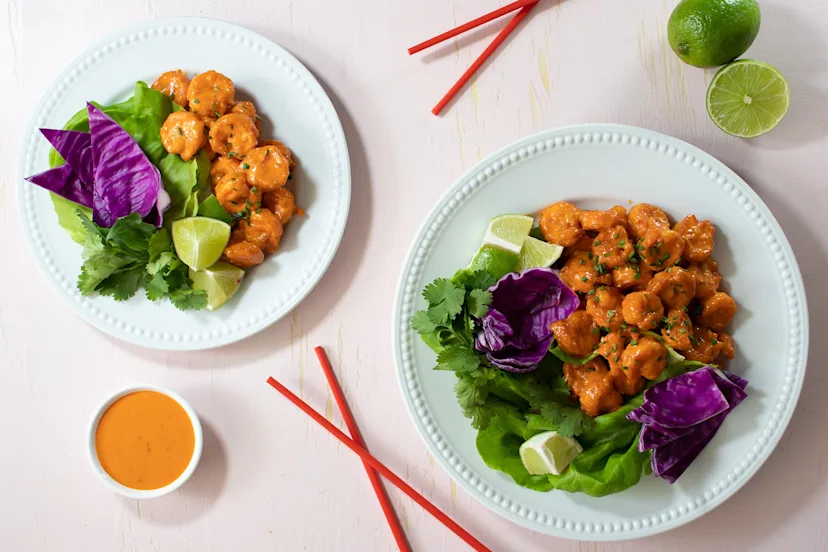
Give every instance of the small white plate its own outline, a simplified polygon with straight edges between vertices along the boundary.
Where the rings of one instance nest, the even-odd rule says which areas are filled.
[[[197,467],[203,451],[203,430],[199,419],[195,411],[187,401],[178,394],[168,389],[153,385],[136,385],[118,391],[105,400],[99,407],[89,425],[87,440],[87,447],[88,457],[94,471],[109,489],[127,498],[144,499],[157,498],[173,492],[183,485],[192,475]],[[116,401],[125,396],[139,391],[153,391],[164,395],[172,399],[184,409],[192,425],[194,434],[194,447],[193,454],[187,466],[178,478],[166,486],[156,489],[146,490],[134,489],[123,485],[115,480],[104,470],[97,455],[96,442],[97,429],[103,415]]]
[[[518,141],[478,164],[452,187],[428,216],[413,244],[401,276],[395,308],[394,345],[399,378],[405,401],[418,431],[433,455],[465,490],[500,515],[537,531],[580,540],[622,540],[652,535],[682,525],[715,508],[748,481],[774,449],[792,415],[803,382],[808,344],[808,318],[803,283],[794,255],[780,227],[760,198],[733,172],[711,156],[679,140],[643,129],[616,125],[585,125],[547,131]],[[435,355],[410,328],[410,316],[425,305],[419,293],[433,278],[449,276],[467,263],[479,246],[491,217],[505,213],[537,213],[546,205],[565,199],[587,209],[646,202],[660,206],[675,218],[691,213],[713,222],[717,229],[715,256],[728,289],[740,306],[732,331],[738,352],[729,369],[749,380],[748,397],[727,419],[718,434],[675,485],[646,475],[640,484],[619,494],[598,498],[558,491],[540,493],[518,486],[506,474],[488,468],[475,450],[476,433],[463,416],[453,392],[454,374],[433,370]]]
[[[334,107],[320,85],[302,64],[282,48],[260,35],[227,23],[201,18],[173,18],[147,21],[118,32],[83,53],[55,81],[37,107],[23,141],[18,178],[18,197],[24,233],[37,263],[56,290],[83,319],[110,335],[145,347],[174,350],[206,349],[238,341],[267,327],[294,309],[319,281],[332,260],[343,234],[350,203],[350,165],[344,134]],[[265,122],[263,135],[272,133],[293,151],[299,164],[290,185],[296,194],[297,204],[308,212],[287,225],[281,251],[248,273],[242,288],[232,300],[217,311],[179,312],[167,301],[149,302],[141,292],[122,304],[104,296],[82,297],[75,287],[82,261],[81,250],[59,226],[48,193],[22,179],[48,168],[49,145],[37,129],[59,128],[90,99],[107,105],[129,98],[138,79],[151,84],[160,73],[179,68],[193,75],[213,68],[235,81],[238,99],[252,99]]]

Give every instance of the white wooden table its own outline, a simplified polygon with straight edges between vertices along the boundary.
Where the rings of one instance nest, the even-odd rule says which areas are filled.
[[[828,4],[821,0],[762,0],[763,28],[748,55],[776,65],[790,81],[793,105],[786,121],[770,135],[750,142],[727,137],[708,122],[703,97],[712,72],[685,67],[670,51],[664,32],[674,0],[546,0],[440,119],[428,111],[504,23],[499,22],[418,58],[407,57],[406,47],[500,5],[506,0],[235,0],[0,0],[0,104],[3,109],[0,145],[0,432],[0,541],[1,551],[393,551],[394,544],[359,461],[263,383],[267,375],[274,375],[344,428],[311,350],[318,343],[329,350],[371,451],[496,551],[828,550],[828,418],[825,405],[828,299],[821,286],[828,257],[828,38]],[[643,126],[682,138],[714,154],[743,176],[767,202],[791,240],[808,286],[812,329],[811,361],[800,405],[778,449],[748,486],[715,512],[684,528],[640,542],[595,545],[537,535],[496,516],[457,489],[420,442],[402,405],[391,357],[391,303],[403,256],[421,220],[442,192],[477,160],[513,140],[541,129],[579,122],[616,122]],[[341,250],[321,284],[290,317],[245,342],[214,351],[185,354],[153,352],[114,341],[77,319],[49,288],[24,246],[15,194],[19,139],[37,100],[62,67],[97,39],[136,20],[176,15],[204,15],[245,25],[283,45],[307,65],[326,86],[343,121],[352,157],[354,191],[351,216]],[[83,437],[93,408],[108,392],[132,382],[152,382],[177,389],[198,409],[205,427],[205,456],[193,479],[174,495],[144,503],[118,498],[99,484],[86,462]],[[416,551],[465,550],[463,543],[393,488],[389,492]]]

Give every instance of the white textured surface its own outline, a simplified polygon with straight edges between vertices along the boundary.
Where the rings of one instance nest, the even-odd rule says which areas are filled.
[[[330,263],[343,234],[350,200],[350,171],[347,148],[341,125],[332,105],[317,81],[294,57],[270,41],[247,30],[226,23],[196,18],[174,18],[144,22],[113,34],[79,56],[54,82],[36,109],[24,139],[18,176],[19,209],[27,225],[25,235],[36,259],[56,289],[83,319],[113,336],[146,347],[175,350],[197,350],[225,345],[252,335],[287,315],[314,287]],[[218,312],[180,312],[167,301],[148,302],[142,292],[126,302],[115,302],[104,296],[83,297],[76,286],[81,247],[72,242],[57,222],[48,193],[22,179],[48,169],[49,145],[38,129],[59,128],[91,98],[108,105],[128,97],[136,79],[152,84],[153,79],[173,65],[196,74],[213,68],[233,78],[239,95],[252,98],[265,122],[278,129],[278,137],[291,148],[299,163],[292,182],[298,204],[308,213],[287,228],[279,253],[247,274],[241,291]]]
[[[396,301],[394,342],[400,383],[412,417],[431,451],[462,486],[491,509],[532,529],[570,538],[598,540],[630,539],[662,532],[688,522],[716,507],[746,483],[773,450],[794,411],[805,373],[808,322],[803,283],[789,244],[765,205],[735,173],[697,148],[652,131],[619,125],[585,125],[541,132],[510,145],[479,163],[454,185],[431,212],[419,232],[403,270]],[[533,213],[560,199],[591,209],[641,202],[655,203],[678,221],[690,212],[711,220],[718,230],[715,256],[727,288],[741,307],[731,330],[739,355],[727,368],[749,380],[749,399],[729,416],[721,431],[675,486],[646,476],[643,483],[621,494],[596,499],[559,492],[539,493],[521,488],[506,477],[488,468],[476,452],[474,431],[453,401],[454,375],[432,370],[437,358],[410,328],[410,319],[423,305],[421,290],[436,277],[449,277],[474,255],[490,218],[503,213]]]
[[[359,462],[263,382],[272,374],[344,428],[311,352],[314,345],[326,345],[365,438],[375,455],[497,552],[641,552],[822,551],[828,547],[828,414],[825,408],[828,306],[823,289],[828,257],[828,4],[821,0],[762,0],[763,28],[748,55],[775,64],[791,83],[792,111],[772,134],[750,142],[727,137],[709,122],[704,108],[705,85],[713,73],[683,66],[667,47],[664,29],[674,0],[544,0],[441,119],[428,111],[503,25],[504,21],[411,59],[404,49],[509,0],[337,0],[119,0],[0,0],[0,96],[3,108],[0,144],[0,240],[4,260],[0,293],[0,551],[76,552],[391,551],[394,545]],[[624,122],[676,136],[714,155],[743,177],[775,214],[797,255],[807,288],[812,331],[810,363],[798,408],[778,447],[750,483],[711,514],[660,536],[615,544],[568,541],[528,530],[496,515],[454,484],[427,451],[401,401],[390,341],[394,292],[408,246],[435,203],[478,159],[538,130],[585,122]],[[249,339],[211,351],[188,353],[149,351],[109,337],[81,321],[51,290],[25,244],[15,193],[17,163],[26,125],[44,91],[76,56],[112,32],[145,19],[181,15],[213,17],[243,25],[290,50],[318,77],[342,119],[352,161],[353,202],[341,248],[319,285],[291,315]],[[144,381],[177,390],[196,408],[204,427],[205,450],[193,479],[171,496],[141,503],[120,498],[102,487],[85,459],[85,429],[98,404],[116,389]],[[464,551],[463,543],[393,488],[391,497],[416,551]]]

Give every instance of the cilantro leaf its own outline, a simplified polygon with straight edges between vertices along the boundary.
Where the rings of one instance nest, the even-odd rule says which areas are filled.
[[[98,292],[102,295],[113,297],[117,301],[124,301],[134,296],[141,284],[143,279],[143,267],[139,265],[131,269],[115,273],[102,281],[98,288]]]
[[[157,231],[155,226],[143,222],[138,213],[134,213],[125,217],[119,218],[109,230],[106,236],[106,241],[108,245],[117,249],[126,254],[133,253],[140,258],[147,257],[150,237]]]
[[[78,280],[78,288],[84,296],[97,292],[121,302],[133,296],[142,285],[149,300],[155,300],[167,296],[176,307],[182,310],[206,308],[207,304],[206,292],[192,289],[192,282],[189,278],[189,270],[175,254],[169,231],[143,222],[137,213],[118,219],[110,229],[101,229],[83,213],[78,210],[81,226],[86,234],[83,254],[84,260]]]
[[[439,326],[433,322],[429,316],[427,311],[418,311],[412,318],[411,324],[414,331],[420,334],[433,334]]]
[[[171,291],[169,295],[171,301],[175,307],[182,311],[191,310],[199,310],[205,308],[207,305],[207,294],[203,291],[183,288],[177,290]]]
[[[489,393],[488,385],[488,381],[485,377],[459,376],[454,388],[459,403],[462,408],[475,405],[482,405],[485,401]]]
[[[155,260],[152,260],[146,264],[146,272],[150,275],[156,275],[163,271],[167,272],[170,268],[170,266],[174,258],[174,253],[167,251],[165,251],[156,256]]]
[[[497,279],[488,272],[483,270],[478,270],[471,272],[466,272],[462,279],[462,283],[467,289],[472,290],[478,289],[486,291],[496,283]]]
[[[480,430],[487,429],[492,417],[495,413],[491,408],[486,405],[477,405],[462,409],[464,414],[464,415],[471,420],[471,426],[475,429]]]
[[[81,267],[81,273],[78,279],[78,289],[84,295],[90,295],[96,291],[102,282],[111,276],[112,274],[130,264],[132,260],[119,254],[103,248],[102,250],[89,255]]]
[[[440,278],[428,285],[423,292],[423,296],[429,304],[429,317],[436,323],[444,323],[452,319],[461,312],[465,298],[465,290],[451,282],[449,279]]]
[[[159,230],[150,238],[148,246],[148,254],[151,262],[156,260],[162,253],[173,251],[173,244],[169,232],[165,227]]]
[[[467,302],[467,308],[470,315],[479,319],[484,317],[488,311],[492,300],[492,296],[491,292],[478,289],[473,289],[469,294]]]
[[[584,430],[594,427],[594,420],[570,400],[570,388],[563,377],[559,376],[546,382],[534,382],[529,387],[529,402],[532,408],[540,412],[541,416],[547,420],[562,436],[579,436]]]
[[[149,300],[154,301],[167,295],[169,291],[169,286],[162,274],[156,274],[144,282],[144,286],[146,291],[146,295]]]
[[[437,358],[438,364],[436,369],[454,371],[458,373],[467,373],[476,370],[480,365],[480,358],[474,350],[469,345],[459,344],[447,347],[439,353]]]

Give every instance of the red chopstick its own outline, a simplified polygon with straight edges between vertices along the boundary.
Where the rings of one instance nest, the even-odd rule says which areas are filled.
[[[537,1],[524,6],[509,22],[501,31],[484,51],[473,63],[432,110],[433,115],[438,115],[475,73],[523,20],[538,3]]]
[[[514,2],[496,10],[439,35],[414,46],[408,49],[408,53],[411,55],[438,44],[465,32],[496,19],[530,4],[537,2],[539,0],[518,0]]]
[[[365,448],[364,442],[339,384],[323,347],[316,347],[314,350],[321,365],[333,395],[353,441],[358,445]],[[386,492],[382,485],[378,474],[367,462],[363,461],[366,471],[398,547],[401,552],[410,552],[410,548]]]
[[[422,507],[475,550],[479,552],[492,552],[455,522],[395,474],[376,459],[372,455],[328,421],[320,414],[272,377],[268,377],[267,382],[295,405],[301,409],[315,421],[326,429],[335,437],[359,456],[366,463],[372,467],[414,501]]]

